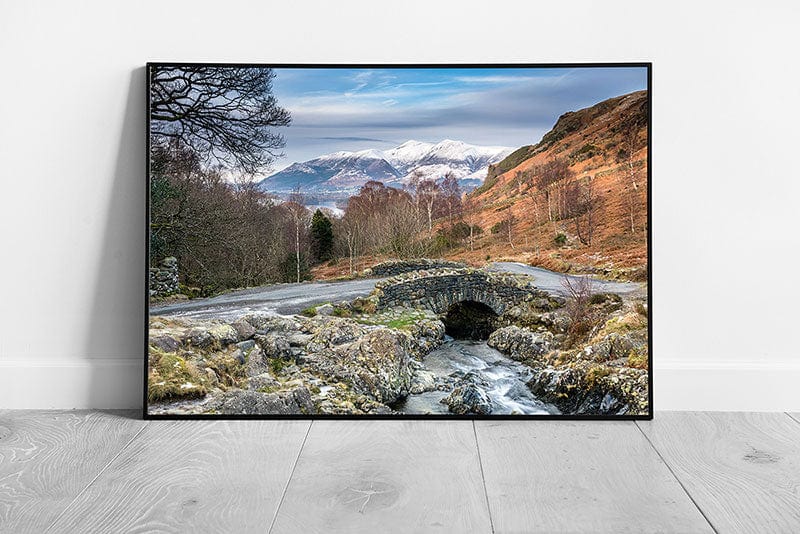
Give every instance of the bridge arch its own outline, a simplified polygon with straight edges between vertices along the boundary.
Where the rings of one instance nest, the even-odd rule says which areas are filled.
[[[408,273],[389,278],[376,284],[377,304],[378,309],[382,309],[400,306],[421,307],[427,308],[440,315],[447,314],[451,307],[459,303],[468,302],[476,303],[488,307],[497,317],[519,303],[531,299],[539,293],[530,276],[466,268],[464,269],[441,269]]]
[[[459,339],[485,340],[498,326],[498,314],[490,307],[477,301],[463,301],[452,304],[446,313],[442,314],[442,321],[445,326],[445,332],[452,337]]]

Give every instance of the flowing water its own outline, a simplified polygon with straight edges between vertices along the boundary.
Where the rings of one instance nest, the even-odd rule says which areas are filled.
[[[458,340],[447,337],[445,342],[441,347],[424,357],[423,366],[438,377],[462,376],[470,371],[488,385],[484,389],[491,401],[493,415],[506,414],[559,414],[558,409],[537,399],[530,391],[526,384],[531,377],[531,370],[523,365],[506,357],[498,351],[488,346],[485,341]],[[451,391],[433,391],[419,394],[412,394],[400,405],[395,409],[411,414],[449,414],[447,405],[440,402]]]

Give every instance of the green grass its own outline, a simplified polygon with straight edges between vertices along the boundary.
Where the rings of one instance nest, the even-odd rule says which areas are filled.
[[[398,317],[393,317],[387,314],[382,314],[367,316],[356,317],[353,319],[362,324],[373,325],[375,326],[380,325],[395,329],[406,329],[412,326],[419,321],[428,317],[424,312],[413,311],[409,311]]]

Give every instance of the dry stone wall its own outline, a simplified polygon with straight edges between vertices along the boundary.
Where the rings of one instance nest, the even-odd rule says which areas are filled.
[[[392,260],[380,263],[366,270],[365,274],[369,276],[393,276],[415,271],[448,268],[464,268],[468,266],[463,263],[445,260],[431,259],[417,259],[413,260]]]
[[[172,257],[167,257],[160,261],[157,267],[151,267],[149,270],[149,292],[151,297],[162,297],[174,294],[179,291],[178,270],[178,262],[176,258]]]

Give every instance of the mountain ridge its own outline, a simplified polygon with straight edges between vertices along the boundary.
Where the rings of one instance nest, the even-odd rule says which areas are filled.
[[[436,143],[409,140],[395,147],[385,150],[369,149],[358,151],[340,151],[322,155],[307,161],[294,163],[260,181],[257,186],[265,191],[275,193],[286,193],[298,186],[314,194],[345,195],[354,194],[365,182],[373,180],[397,187],[402,186],[412,174],[418,173],[422,179],[437,179],[451,171],[465,189],[472,189],[484,181],[490,165],[499,162],[511,152],[511,148],[499,146],[482,146],[449,139],[445,139]]]

